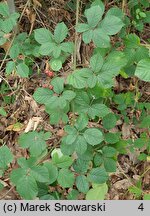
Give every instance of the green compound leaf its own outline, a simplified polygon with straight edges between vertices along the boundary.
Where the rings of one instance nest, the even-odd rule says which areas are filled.
[[[27,159],[23,157],[22,157],[17,160],[18,164],[21,168],[30,168],[34,167],[35,163],[36,165],[37,159],[38,158],[33,157],[29,157],[31,158]]]
[[[52,55],[52,52],[57,49],[57,47],[55,43],[53,42],[48,42],[43,44],[42,44],[39,49],[39,53],[42,55]]]
[[[26,64],[22,63],[21,63],[19,64],[18,64],[16,68],[17,69],[16,73],[17,71],[17,74],[24,78],[27,78],[29,74],[29,68]]]
[[[79,130],[77,131],[82,131],[88,124],[88,116],[86,114],[82,113],[81,113],[77,119],[75,125],[75,127]]]
[[[74,162],[73,167],[75,171],[76,172],[82,174],[86,173],[89,167],[89,161],[87,161],[82,159],[78,159]]]
[[[87,44],[91,42],[93,35],[93,30],[89,30],[85,32],[84,31],[82,37],[85,44]]]
[[[60,168],[67,168],[71,166],[73,162],[73,159],[69,156],[63,155],[59,156],[57,152],[53,154],[52,159],[53,164]]]
[[[90,60],[90,65],[93,71],[95,72],[99,72],[101,70],[103,63],[103,59],[100,53],[96,53],[98,54],[93,55]]]
[[[63,42],[65,43],[61,43],[60,47],[62,51],[70,53],[72,53],[74,48],[74,44],[71,42]]]
[[[19,193],[24,199],[28,200],[35,199],[38,193],[38,189],[37,184],[34,178],[35,177],[29,176],[31,175],[26,175],[26,176],[21,178],[18,182],[16,186],[16,188]]]
[[[56,92],[58,94],[62,93],[62,92],[64,89],[64,79],[59,77],[55,77],[57,78],[52,79],[51,83],[53,86],[54,92]]]
[[[92,39],[95,45],[100,48],[106,48],[110,47],[110,38],[103,29],[99,28],[98,28],[94,29],[94,30],[92,34]]]
[[[67,198],[69,200],[77,200],[78,198],[79,192],[77,190],[73,189],[68,193]]]
[[[0,33],[0,45],[4,45],[2,44],[6,43],[7,39],[3,37],[5,35],[1,35],[1,31]]]
[[[125,57],[124,53],[123,53],[119,51],[113,51],[115,52],[111,52],[108,56],[102,67],[102,68],[98,76],[98,80],[101,85],[105,88],[111,88],[109,87],[113,86],[113,78],[118,75],[121,69],[126,65],[127,61],[126,57]]]
[[[101,10],[102,8],[103,14],[105,10],[105,6],[103,2],[101,1],[103,0],[94,0],[91,5],[92,7],[95,6],[100,6]]]
[[[80,154],[86,153],[85,152],[87,149],[87,143],[84,137],[80,135],[78,135],[74,143],[73,143],[75,146],[75,151]]]
[[[110,113],[104,117],[102,121],[103,123],[103,127],[108,130],[109,130],[115,127],[117,121],[116,116],[112,113]]]
[[[12,162],[13,158],[13,156],[11,152],[7,146],[3,146],[1,147],[0,148],[0,168],[5,169],[7,168],[8,164]]]
[[[49,90],[51,89],[45,88],[39,88],[34,92],[33,97],[36,101],[37,102],[40,104],[46,104],[52,96],[53,95],[53,91]]]
[[[10,51],[9,54],[12,59],[13,59],[17,58],[21,51],[20,48],[19,43],[12,45],[11,49],[10,47]],[[21,64],[23,64],[22,62]]]
[[[141,128],[149,128],[150,126],[150,115],[149,115],[145,117],[142,121],[140,125]]]
[[[79,23],[76,27],[76,31],[80,33],[87,31],[91,28],[90,27],[88,24],[83,23]]]
[[[76,184],[78,190],[83,193],[87,193],[89,189],[89,184],[87,179],[88,178],[82,175],[81,176],[77,176],[75,184]]]
[[[64,137],[65,142],[68,146],[69,145],[73,144],[76,139],[78,135],[78,130],[77,132],[76,128],[72,127],[68,125],[66,126],[65,127],[65,131],[66,131],[68,135]]]
[[[136,76],[140,79],[147,82],[150,82],[150,59],[142,59],[137,65],[135,73],[135,77]]]
[[[52,69],[52,70],[57,71],[59,71],[62,67],[62,61],[59,59],[51,59],[50,62],[49,62]]]
[[[73,186],[75,180],[74,175],[70,170],[66,169],[61,169],[59,172],[57,180],[59,185],[60,184],[63,188],[69,188]]]
[[[92,28],[96,27],[97,23],[98,24],[102,17],[103,13],[103,10],[100,6],[96,5],[98,6],[94,6],[86,10],[85,11],[85,15],[87,19],[89,27]]]
[[[54,32],[54,38],[57,43],[61,43],[66,37],[68,33],[68,29],[66,25],[65,26],[64,22],[58,24],[57,25]]]
[[[39,182],[49,182],[49,174],[47,168],[43,166],[35,166],[31,168],[31,170],[30,174],[33,178],[34,177],[35,180]]]
[[[93,104],[89,107],[88,112],[88,114],[93,120],[96,116],[104,118],[103,117],[110,113],[110,109],[104,104]]]
[[[150,200],[150,194],[147,193],[146,195],[145,193],[143,199],[146,200]]]
[[[71,85],[75,88],[80,89],[87,87],[87,83],[88,77],[89,79],[92,75],[91,71],[89,69],[85,68],[84,69],[76,70],[71,74],[67,77],[67,83]]]
[[[46,194],[42,196],[41,195],[40,200],[55,200],[57,198],[53,198],[55,197],[50,194]]]
[[[93,168],[88,175],[88,180],[93,183],[101,184],[106,182],[108,179],[108,175],[104,168],[99,168],[99,167],[97,168]]]
[[[7,114],[4,108],[2,107],[0,107],[0,115],[4,116],[5,118],[7,115]]]
[[[96,184],[98,185],[94,184],[96,185],[91,189],[90,189],[86,195],[86,200],[103,200],[105,199],[105,195],[106,195],[108,191],[108,187],[106,183],[102,184]]]
[[[117,7],[113,7],[109,9],[107,13],[107,16],[112,15],[117,17],[121,19],[122,20],[124,16],[124,14],[122,10],[119,8]]]
[[[70,101],[74,99],[76,95],[77,94],[73,91],[69,90],[65,90],[62,94],[63,98],[65,98],[65,100]]]
[[[40,44],[44,44],[52,42],[52,34],[49,30],[44,28],[39,28],[41,29],[36,29],[34,32],[34,36],[36,41]]]
[[[101,27],[104,32],[109,35],[114,35],[119,32],[124,25],[124,24],[121,19],[115,16],[111,15],[106,15],[106,16],[102,22],[101,23]]]
[[[5,2],[1,2],[0,5],[0,14],[5,17],[8,17],[10,15],[8,6]]]
[[[116,170],[116,161],[114,159],[110,158],[104,158],[104,166],[107,172],[115,172]]]
[[[119,141],[120,137],[120,134],[116,133],[106,133],[105,136],[105,141],[108,143],[113,144]]]
[[[45,150],[47,146],[42,134],[39,133],[35,131],[31,132],[29,132],[27,133],[21,134],[18,141],[22,148],[29,148],[30,150],[31,155],[36,157],[37,156],[38,156]]]
[[[103,156],[106,157],[114,157],[115,156],[117,152],[115,148],[106,146],[104,148],[103,146],[102,153],[103,151]]]
[[[15,68],[15,62],[11,61],[9,61],[6,65],[6,74],[9,75],[10,75]]]
[[[49,174],[49,184],[51,184],[55,182],[58,176],[58,170],[56,166],[51,162],[45,162],[44,165],[47,169]]]
[[[91,145],[93,146],[98,144],[102,142],[104,139],[102,132],[98,129],[94,128],[90,128],[86,130],[83,135],[84,135],[85,140]]]
[[[25,199],[30,199],[28,200],[35,199],[35,197],[36,197],[38,193],[38,189],[36,181],[34,177],[30,175],[29,170],[25,168],[17,168],[19,169],[14,169],[11,174],[10,177],[12,183],[15,184],[17,190],[20,195]]]
[[[25,177],[27,173],[27,169],[25,168],[17,168],[19,169],[14,169],[11,173],[10,178],[11,182],[15,185],[17,185],[21,178],[25,178]]]

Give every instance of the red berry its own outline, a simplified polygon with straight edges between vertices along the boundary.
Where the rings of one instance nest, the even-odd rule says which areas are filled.
[[[45,84],[42,85],[43,88],[47,88],[48,86]]]
[[[54,75],[55,74],[51,71],[49,71],[47,75],[50,77],[53,77]]]
[[[49,73],[49,70],[46,70],[44,71],[46,75],[47,74]]]
[[[51,86],[50,84],[49,89],[52,90],[53,88],[52,84]]]

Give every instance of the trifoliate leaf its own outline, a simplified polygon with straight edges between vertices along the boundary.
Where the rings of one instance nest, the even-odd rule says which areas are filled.
[[[4,108],[2,107],[0,107],[0,115],[4,116],[5,118],[7,115],[7,114]]]
[[[73,143],[75,146],[75,151],[80,154],[84,154],[87,149],[87,143],[84,137],[80,135],[78,135],[74,143]]]
[[[54,38],[57,43],[61,43],[66,37],[68,33],[68,29],[66,25],[65,26],[64,22],[58,24],[57,25],[54,32]]]
[[[18,64],[16,68],[17,68],[17,74],[24,78],[27,78],[29,74],[29,68],[26,64],[22,63],[21,63],[19,64]]]
[[[49,62],[52,69],[52,70],[57,71],[59,71],[62,67],[62,61],[59,59],[51,59],[50,62]]]
[[[36,101],[37,102],[40,104],[46,104],[52,96],[53,95],[53,91],[47,88],[39,88],[34,92],[33,97]]]
[[[142,59],[137,65],[136,71],[135,72],[135,76],[136,76],[140,79],[147,82],[150,82],[150,59]]]
[[[51,184],[56,181],[58,174],[58,170],[56,166],[51,162],[45,162],[44,165],[47,169],[49,174],[49,184]]]
[[[98,129],[94,128],[90,128],[86,130],[83,135],[84,135],[85,140],[91,145],[93,146],[98,144],[102,142],[104,139],[102,132]]]
[[[13,156],[10,150],[7,146],[4,146],[0,147],[0,168],[5,169],[9,163],[11,163],[13,159]]]
[[[93,168],[88,175],[88,180],[93,183],[101,184],[106,182],[108,178],[108,175],[104,168],[102,168],[96,167],[98,168]]]
[[[76,183],[75,181],[78,190],[83,193],[87,193],[89,189],[89,184],[87,179],[88,178],[83,175],[79,176],[77,176],[76,181]]]
[[[101,26],[102,30],[106,32],[106,34],[111,35],[113,35],[119,32],[124,25],[124,24],[121,19],[115,16],[111,15],[106,15],[102,22],[101,21]]]
[[[66,169],[61,169],[59,172],[57,180],[58,180],[58,184],[59,184],[64,188],[69,188],[73,186],[75,178],[74,179],[74,175],[70,170]]]
[[[38,193],[38,189],[37,184],[34,178],[35,177],[29,176],[31,175],[26,175],[26,176],[21,178],[18,182],[16,186],[16,188],[19,193],[22,197],[23,198],[27,200],[35,199]]]
[[[31,173],[29,174],[33,177],[34,177],[35,180],[39,182],[49,182],[49,174],[47,168],[43,166],[35,166],[31,168]]]
[[[85,11],[85,15],[87,19],[88,23],[88,25],[92,28],[96,27],[97,23],[98,24],[102,17],[103,13],[103,9],[98,5],[97,6],[93,6],[90,8],[86,10]]]
[[[57,153],[54,153],[52,157],[52,160],[53,164],[60,168],[67,168],[71,166],[73,162],[73,159],[71,157],[64,155],[59,156]]]
[[[117,120],[115,114],[111,113],[110,113],[104,117],[102,121],[103,123],[103,127],[108,130],[109,130],[115,127]]]
[[[34,32],[34,36],[36,41],[40,44],[43,44],[52,42],[52,34],[49,30],[44,28],[39,28],[41,29],[36,29]]]
[[[58,94],[59,94],[63,91],[64,87],[64,79],[59,77],[55,77],[57,78],[52,79],[51,83],[53,86],[54,91]]]
[[[29,132],[27,133],[21,134],[18,141],[21,146],[21,147],[25,148],[29,148],[30,150],[31,155],[34,156],[39,156],[46,148],[46,143],[41,134],[35,131],[31,132]]]
[[[97,184],[97,186],[92,188],[93,189],[90,189],[86,195],[86,200],[104,200],[105,198],[105,196],[108,190],[108,187],[106,183],[102,184]]]

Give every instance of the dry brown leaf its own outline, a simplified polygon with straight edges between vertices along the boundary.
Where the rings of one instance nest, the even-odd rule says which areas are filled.
[[[18,122],[17,123],[10,125],[6,128],[6,131],[13,131],[18,132],[22,131],[22,130],[24,127],[24,125]]]
[[[38,126],[41,121],[42,123],[42,118],[40,117],[32,117],[34,118],[30,118],[28,123],[26,127],[24,132],[26,133],[32,130],[36,130],[36,129]]]
[[[65,19],[66,20],[71,20],[71,17],[69,12],[63,9],[57,9],[52,7],[48,9],[49,14],[50,18],[56,22],[60,22]]]
[[[8,51],[10,47],[10,43],[12,42],[8,41],[7,42],[0,46],[1,49],[2,47],[5,51],[6,53]]]
[[[57,131],[57,136],[62,137],[67,134],[65,132],[63,129],[61,129]]]
[[[128,186],[131,186],[131,184],[128,179],[124,179],[119,181],[118,181],[113,185],[115,189],[120,190],[126,190],[130,187]]]
[[[36,7],[42,7],[42,4],[37,0],[33,0],[33,5]]]
[[[38,106],[36,102],[34,101],[32,97],[26,96],[25,95],[25,99],[24,97],[25,101],[29,101],[28,102],[35,113],[38,111]]]
[[[130,138],[131,133],[130,129],[131,131],[131,126],[125,123],[122,125],[122,133],[123,139],[127,139]]]

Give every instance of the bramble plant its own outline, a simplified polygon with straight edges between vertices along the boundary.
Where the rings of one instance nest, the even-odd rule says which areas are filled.
[[[32,73],[32,66],[37,58],[48,57],[49,67],[45,72],[50,78],[50,88],[46,87],[40,87],[36,89],[33,95],[34,100],[40,105],[44,105],[46,113],[49,115],[51,125],[57,126],[61,122],[63,134],[60,138],[59,143],[52,146],[47,146],[47,141],[55,135],[50,132],[46,132],[40,129],[19,135],[18,143],[21,148],[25,149],[30,153],[28,158],[22,157],[17,160],[19,168],[13,169],[10,175],[11,184],[15,186],[18,193],[24,199],[34,199],[37,197],[40,199],[77,199],[82,193],[85,200],[98,200],[105,199],[108,189],[109,175],[117,170],[117,158],[119,154],[125,154],[129,151],[134,152],[134,149],[142,150],[137,159],[149,161],[150,145],[149,139],[150,125],[150,103],[147,102],[141,103],[140,99],[142,96],[137,85],[135,91],[129,91],[116,94],[113,88],[115,83],[115,79],[118,75],[126,79],[132,77],[145,81],[150,82],[150,64],[149,45],[143,46],[139,37],[135,34],[126,34],[122,39],[123,47],[122,51],[118,51],[116,43],[113,47],[110,39],[115,35],[126,31],[125,14],[118,8],[111,8],[105,14],[105,7],[103,2],[99,0],[95,0],[84,13],[85,17],[85,22],[77,23],[74,31],[82,35],[83,43],[88,44],[92,42],[95,47],[89,63],[85,67],[74,65],[64,77],[56,74],[63,66],[68,57],[76,50],[76,43],[66,41],[70,31],[63,21],[57,24],[53,33],[49,30],[45,28],[36,29],[29,37],[26,33],[21,33],[16,36],[9,51],[9,56],[11,60],[7,61],[5,73],[8,77],[12,72],[23,78],[28,78]],[[18,13],[9,15],[8,8],[5,3],[0,3],[0,45],[4,44],[7,40],[6,35],[12,31],[17,22]],[[123,133],[112,129],[118,126],[120,119],[127,124],[130,122],[140,128],[147,129],[135,140],[123,139]],[[3,145],[0,149],[0,175],[2,178],[9,165],[13,160],[13,155],[7,146]],[[148,199],[148,195],[142,189],[141,185],[137,183],[137,185],[129,188],[129,191],[134,194],[136,198],[140,198]],[[136,9],[136,19],[140,20],[147,17],[143,11]],[[0,115],[8,116],[3,107],[0,107]],[[61,195],[62,190],[68,190],[67,196]],[[60,190],[50,191],[50,187],[60,188]],[[136,110],[141,113],[140,117],[136,119]],[[132,119],[129,114],[129,108],[132,112]],[[0,189],[4,187],[0,182]],[[113,112],[112,105],[116,107]]]

